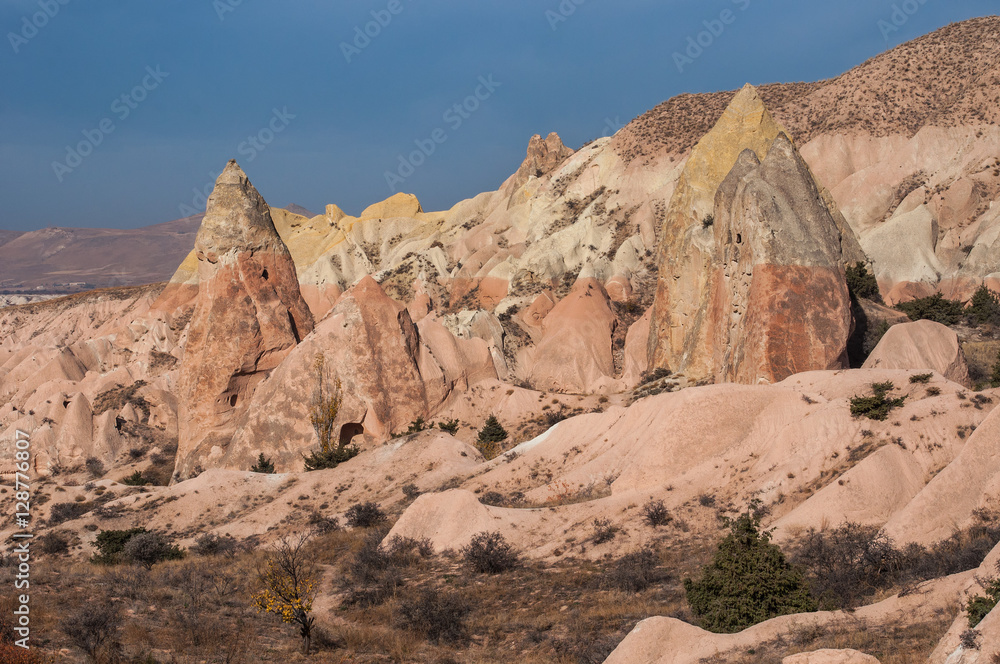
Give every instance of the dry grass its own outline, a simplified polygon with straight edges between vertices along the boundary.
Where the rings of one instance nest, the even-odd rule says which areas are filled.
[[[1000,355],[1000,340],[993,340],[989,341],[969,341],[961,344],[969,367],[970,379],[974,385],[983,384],[990,380],[994,366],[997,362]]]

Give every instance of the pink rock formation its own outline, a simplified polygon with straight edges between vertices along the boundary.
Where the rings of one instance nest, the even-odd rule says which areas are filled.
[[[802,371],[846,367],[846,344],[854,323],[843,268],[845,253],[853,244],[807,166],[785,134],[774,123],[754,89],[748,85],[735,99],[715,129],[697,145],[670,204],[660,250],[660,271],[652,316],[649,344],[650,366],[685,374],[689,378],[748,383],[775,382]]]
[[[967,362],[958,337],[955,332],[942,324],[926,320],[892,325],[864,363],[863,368],[895,369],[937,372],[949,380],[970,387],[970,378]]]
[[[616,320],[610,308],[607,293],[595,279],[579,279],[572,291],[549,312],[542,323],[543,336],[535,352],[535,360],[528,379],[535,388],[575,393],[583,393],[592,389],[601,379],[614,374],[611,340]]]
[[[175,473],[179,478],[189,476],[199,465],[206,467],[223,455],[236,428],[237,419],[245,413],[256,385],[281,363],[303,337],[312,331],[313,319],[300,294],[293,260],[275,229],[267,204],[234,160],[230,162],[217,181],[196,241],[199,287],[178,380],[180,414],[178,456]]]

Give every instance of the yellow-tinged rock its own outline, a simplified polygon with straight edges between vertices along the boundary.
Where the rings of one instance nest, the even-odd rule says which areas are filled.
[[[326,211],[325,215],[328,222],[331,226],[336,224],[347,215],[340,207],[334,204],[330,204],[326,206]]]
[[[378,218],[413,217],[423,212],[417,197],[411,194],[398,193],[383,201],[372,205],[365,209],[360,216],[359,220]]]
[[[772,143],[779,134],[788,133],[773,119],[753,85],[747,84],[733,99],[713,129],[701,139],[693,149],[678,185],[678,195],[687,187],[686,196],[675,195],[669,214],[693,210],[699,213],[707,214],[711,212],[715,194],[722,182],[733,168],[741,152],[746,149],[754,150],[760,160],[764,159]]]

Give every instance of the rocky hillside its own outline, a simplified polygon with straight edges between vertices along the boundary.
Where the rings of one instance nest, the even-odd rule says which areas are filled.
[[[932,321],[894,323],[859,369],[848,368],[848,339],[878,303],[853,303],[845,268],[869,260],[889,300],[947,287],[953,294],[997,281],[995,181],[1000,174],[1000,129],[960,110],[975,90],[951,91],[956,111],[883,132],[882,122],[824,118],[817,133],[801,133],[806,112],[777,114],[761,91],[747,84],[692,144],[665,142],[643,156],[622,149],[645,121],[573,152],[555,135],[531,138],[523,165],[497,190],[431,213],[413,196],[399,193],[353,217],[332,203],[321,216],[271,207],[234,160],[221,173],[189,250],[166,285],[99,290],[0,310],[0,439],[29,434],[37,535],[59,567],[40,573],[39,592],[82,620],[107,610],[130,625],[115,635],[130,656],[161,661],[290,661],[288,628],[253,611],[254,570],[285,536],[312,533],[309,609],[325,632],[318,661],[693,663],[703,661],[865,662],[864,648],[888,662],[974,663],[1000,650],[1000,611],[988,612],[978,633],[967,635],[966,597],[1000,569],[1000,389],[976,390],[956,331]],[[709,563],[729,518],[743,513],[805,570],[784,577],[809,600],[718,633],[681,582]],[[836,79],[863,99],[862,82],[907,53],[935,53],[942,43],[986,49],[993,19],[945,29]],[[487,533],[512,547],[524,564],[503,574],[469,576],[461,570]],[[156,532],[102,558],[108,569],[86,562],[95,549],[139,526]],[[189,550],[187,559],[158,563],[144,557],[157,544],[159,536]],[[851,556],[872,573],[831,581],[824,567]],[[46,643],[68,661],[77,661],[72,628]],[[829,92],[829,82],[796,92],[805,109]],[[0,472],[11,475],[16,459],[11,445],[0,451]],[[959,65],[943,57],[918,64],[916,72]],[[149,570],[114,565],[125,559],[148,563]],[[3,490],[0,504],[14,511],[14,495]],[[897,89],[902,104],[920,91]],[[995,56],[976,51],[974,67]]]

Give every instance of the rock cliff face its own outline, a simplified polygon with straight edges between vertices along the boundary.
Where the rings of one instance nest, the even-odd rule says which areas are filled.
[[[801,371],[847,367],[846,345],[852,329],[851,305],[844,274],[840,233],[801,157],[783,133],[775,141],[761,164],[753,151],[747,150],[717,192],[714,229],[716,271],[711,299],[714,379],[744,383],[776,382]]]
[[[234,160],[230,162],[218,179],[195,243],[198,273],[198,290],[178,379],[179,412],[179,438],[176,477],[183,477],[222,456],[257,384],[286,357],[299,341],[313,330],[313,318],[300,294],[293,259],[276,231],[267,204]]]
[[[659,269],[648,347],[650,366],[682,373],[692,380],[776,381],[798,371],[843,366],[846,362],[846,342],[851,330],[850,303],[844,279],[843,261],[859,255],[849,230],[838,225],[829,201],[797,151],[765,107],[754,87],[748,85],[736,96],[714,129],[694,148],[669,205],[663,225],[658,259]]]

